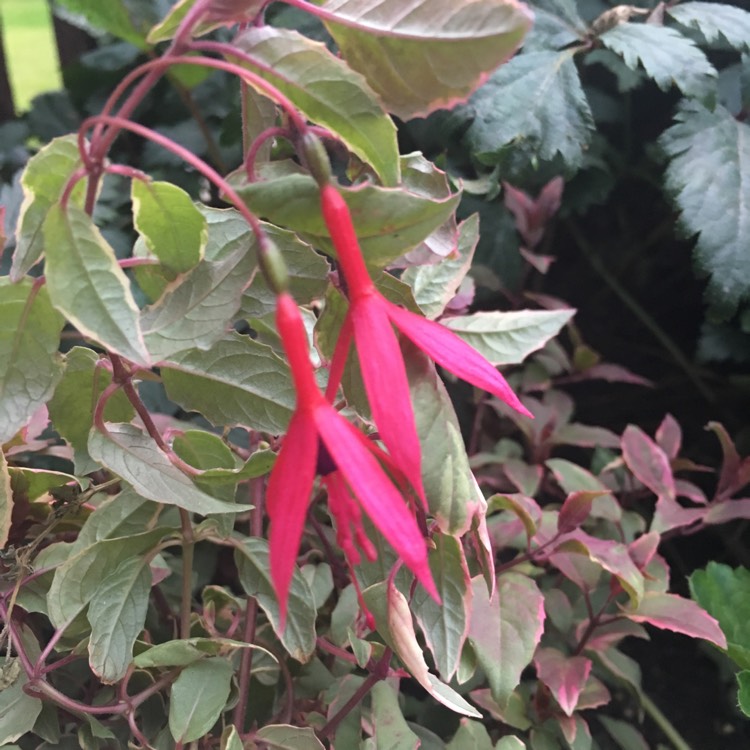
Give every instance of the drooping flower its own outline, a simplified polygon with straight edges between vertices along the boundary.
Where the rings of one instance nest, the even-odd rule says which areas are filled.
[[[477,351],[444,326],[402,308],[385,299],[376,288],[366,268],[347,204],[334,185],[327,182],[321,186],[321,205],[324,219],[335,247],[346,284],[350,306],[339,336],[332,361],[327,396],[332,399],[340,382],[352,337],[355,341],[365,388],[378,431],[391,456],[422,499],[424,495],[421,473],[421,454],[405,367],[394,326],[438,364],[459,377],[492,394],[524,415],[532,416],[521,403],[498,370]]]
[[[297,394],[296,407],[267,487],[267,508],[270,519],[270,572],[279,598],[282,623],[285,617],[288,592],[302,535],[319,457],[324,450],[335,468],[325,482],[329,490],[329,507],[337,518],[340,539],[345,543],[344,553],[352,554],[351,528],[357,543],[369,557],[371,550],[359,525],[361,508],[431,595],[439,599],[428,565],[426,544],[413,514],[379,462],[378,448],[336,411],[319,390],[309,356],[308,344],[303,322],[297,305],[287,292],[277,296],[276,323],[287,355]]]

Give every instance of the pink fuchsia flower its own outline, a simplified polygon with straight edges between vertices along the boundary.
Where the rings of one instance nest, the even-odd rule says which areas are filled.
[[[354,527],[354,538],[369,557],[374,552],[360,526],[360,508],[365,512],[408,567],[432,596],[439,600],[428,564],[426,543],[414,516],[378,461],[378,449],[334,409],[318,388],[309,356],[307,337],[298,307],[289,293],[282,293],[277,298],[276,323],[288,358],[297,395],[296,407],[267,487],[267,507],[270,520],[270,560],[271,576],[279,599],[282,624],[285,618],[288,592],[299,548],[319,459],[329,457],[335,469],[324,481],[329,490],[330,509],[337,518],[340,539],[344,542],[344,552],[350,554],[354,549],[350,530]]]
[[[321,203],[324,219],[336,250],[346,284],[350,306],[338,340],[332,361],[327,396],[332,400],[340,382],[352,337],[356,343],[363,380],[374,419],[381,437],[392,457],[420,497],[425,500],[421,472],[421,453],[405,367],[394,327],[441,366],[464,380],[492,394],[522,414],[532,416],[519,400],[497,369],[478,352],[454,333],[440,324],[406,310],[388,301],[378,292],[366,268],[347,204],[337,189],[330,182],[321,186]]]

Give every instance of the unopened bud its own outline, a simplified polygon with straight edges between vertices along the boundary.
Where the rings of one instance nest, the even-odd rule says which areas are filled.
[[[288,290],[289,284],[289,278],[287,266],[280,251],[274,242],[267,237],[260,243],[258,254],[258,258],[261,270],[271,290],[277,295]]]
[[[332,173],[330,161],[326,150],[321,140],[311,131],[308,130],[299,138],[298,145],[299,152],[304,164],[318,184],[321,187],[330,183]]]

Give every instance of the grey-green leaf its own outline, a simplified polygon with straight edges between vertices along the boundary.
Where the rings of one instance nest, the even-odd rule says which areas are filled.
[[[107,436],[92,428],[89,438],[88,449],[93,459],[99,462],[133,486],[136,491],[145,498],[161,503],[175,505],[188,511],[202,514],[236,512],[246,507],[218,500],[198,489],[189,477],[172,464],[153,439],[134,425],[121,423],[107,423]]]
[[[399,158],[395,126],[385,112],[364,77],[350,68],[341,58],[336,57],[322,44],[311,40],[292,30],[264,26],[250,28],[234,41],[238,47],[258,61],[257,68],[244,59],[241,64],[248,67],[278,88],[309,119],[324,126],[338,135],[351,151],[366,163],[370,164],[386,186],[395,186],[399,181]]]
[[[132,660],[132,653],[134,642],[144,626],[151,585],[151,572],[148,564],[143,558],[130,558],[121,563],[99,585],[91,600],[88,615],[91,631],[88,648],[90,669],[104,682],[111,684],[123,678]]]
[[[172,736],[176,741],[184,743],[191,742],[205,736],[220,717],[229,696],[234,669],[227,660],[221,657],[216,657],[194,663],[184,669],[172,685],[169,710],[169,726]]]
[[[255,733],[255,737],[259,740],[270,750],[323,750],[323,746],[311,727],[299,727],[288,725],[267,725]]]
[[[162,367],[162,377],[169,397],[189,411],[198,411],[216,425],[243,425],[260,431],[278,434],[284,431],[295,405],[295,394],[287,364],[268,346],[257,343],[248,337],[233,333],[220,341],[207,351],[192,349],[172,356]]]
[[[518,55],[495,72],[488,81],[472,98],[466,108],[473,117],[473,121],[467,133],[468,144],[481,160],[491,164],[499,160],[507,149],[521,149],[521,153],[529,157],[550,161],[559,154],[566,166],[571,170],[580,168],[594,129],[593,117],[573,59],[573,50],[541,51]]]
[[[43,227],[46,251],[45,275],[52,304],[84,335],[90,337],[106,348],[140,365],[149,366],[150,362],[139,323],[139,310],[133,298],[128,279],[118,264],[113,250],[84,211],[68,204],[67,211],[57,204],[50,209]]]
[[[662,134],[659,143],[671,158],[666,174],[665,188],[680,212],[680,225],[686,236],[698,235],[693,259],[700,272],[711,275],[706,294],[716,316],[727,318],[733,314],[740,302],[750,299],[750,264],[746,245],[750,236],[750,181],[746,178],[750,171],[750,125],[737,120],[721,105],[710,111],[696,102],[684,102],[678,110],[675,124]]]
[[[19,662],[15,659],[11,661],[3,660],[3,671],[13,670],[17,674],[12,683],[0,691],[0,746],[5,747],[10,743],[26,735],[32,730],[43,705],[40,699],[27,694],[23,689],[28,680]]]
[[[51,396],[62,371],[60,358],[57,352],[64,320],[51,306],[47,290],[43,287],[35,293],[30,278],[14,285],[7,278],[0,278],[0,386],[0,443],[9,440]]]
[[[13,500],[11,486],[11,478],[8,469],[7,461],[1,450],[0,453],[0,549],[5,547],[11,526],[13,506]]]
[[[422,744],[417,736],[409,727],[403,715],[399,702],[399,697],[394,687],[387,682],[380,681],[374,685],[371,692],[372,700],[372,714],[371,718],[377,750],[417,750]]]
[[[740,50],[750,50],[750,12],[740,7],[712,2],[705,2],[695,1],[667,7],[666,12],[676,21],[685,26],[696,28],[700,31],[709,43],[714,43],[724,39],[732,46]]]

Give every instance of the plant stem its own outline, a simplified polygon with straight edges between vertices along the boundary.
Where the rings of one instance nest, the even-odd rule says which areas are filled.
[[[654,703],[645,693],[641,693],[641,703],[645,711],[664,734],[672,744],[675,750],[693,750],[687,742],[682,736],[676,728]]]
[[[190,618],[192,610],[192,574],[194,558],[195,542],[191,518],[189,512],[183,509],[179,509],[183,542],[182,543],[182,571],[183,575],[180,617],[180,638],[185,639],[190,638]]]

